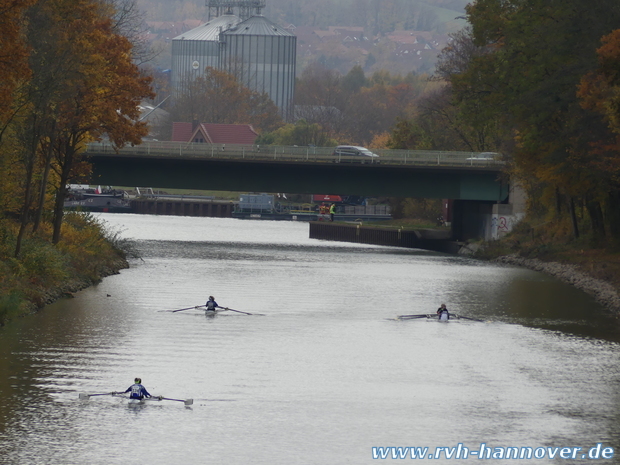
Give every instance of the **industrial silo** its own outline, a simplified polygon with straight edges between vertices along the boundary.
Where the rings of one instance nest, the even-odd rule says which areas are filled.
[[[236,76],[243,85],[257,92],[266,92],[279,108],[285,121],[289,119],[292,109],[295,79],[296,53],[296,38],[293,34],[262,16],[253,16],[220,33],[220,39],[222,43],[220,68]]]
[[[206,67],[220,68],[220,34],[224,31],[237,25],[241,20],[238,16],[231,14],[224,14],[200,26],[175,37],[172,41],[172,50],[171,83],[173,89],[180,89],[183,83],[203,75]]]

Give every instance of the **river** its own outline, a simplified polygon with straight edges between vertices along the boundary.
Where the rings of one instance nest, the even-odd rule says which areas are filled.
[[[490,447],[495,455],[484,463],[505,463],[499,457],[511,447],[540,456],[519,463],[583,463],[583,456],[598,455],[597,463],[620,463],[611,453],[620,450],[620,374],[618,368],[619,322],[586,294],[545,275],[530,270],[426,251],[309,240],[307,223],[117,214],[100,214],[111,229],[130,241],[141,258],[131,259],[131,268],[0,330],[0,464],[108,465],[113,464],[333,465],[395,462],[391,454],[413,453],[404,447],[427,447],[433,463],[454,463],[445,456],[460,450],[462,464],[480,461],[473,453]],[[80,401],[79,394],[124,391],[138,375],[150,393],[180,400],[153,402],[130,408],[124,399],[105,395]],[[445,323],[425,319],[398,321],[396,315],[433,313],[442,302],[456,313],[485,321],[455,320]],[[210,294],[221,305],[254,315],[229,311],[208,318],[199,310],[167,311],[203,304]],[[181,401],[192,398],[191,407]]]

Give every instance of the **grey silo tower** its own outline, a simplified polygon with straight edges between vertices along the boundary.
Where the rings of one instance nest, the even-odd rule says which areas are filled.
[[[237,25],[241,20],[238,16],[231,14],[226,14],[213,19],[202,25],[174,38],[172,42],[172,49],[171,84],[173,89],[179,90],[183,83],[203,75],[206,67],[221,68],[220,61],[221,48],[220,35],[223,31]]]
[[[295,80],[296,62],[296,36],[260,15],[265,0],[208,0],[209,13],[218,15],[205,24],[176,37],[172,41],[172,53],[171,82],[173,91],[179,91],[185,82],[203,75],[206,67],[212,67],[226,71],[236,76],[240,83],[252,90],[262,93],[267,93],[280,110],[282,117],[287,121],[291,119]],[[238,8],[239,16],[232,13],[232,8]]]
[[[292,111],[296,65],[296,36],[271,22],[263,16],[254,16],[221,33],[222,50],[221,59],[221,68],[236,76],[244,86],[261,93],[266,92],[280,109],[284,119],[289,121]]]

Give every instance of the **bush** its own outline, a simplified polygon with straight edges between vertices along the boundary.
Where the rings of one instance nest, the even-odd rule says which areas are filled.
[[[14,257],[15,243],[17,225],[9,220],[0,220],[0,325],[34,307],[40,307],[49,301],[50,296],[60,295],[67,284],[71,283],[70,288],[82,288],[84,284],[98,282],[102,277],[125,266],[124,242],[119,232],[107,230],[99,221],[90,214],[78,213],[67,213],[63,227],[61,241],[55,245],[51,243],[51,224],[43,223],[36,235],[24,237],[19,259]]]
[[[23,305],[23,295],[17,291],[13,291],[8,294],[0,295],[0,326],[4,325],[10,318],[19,314],[21,309],[20,307]]]

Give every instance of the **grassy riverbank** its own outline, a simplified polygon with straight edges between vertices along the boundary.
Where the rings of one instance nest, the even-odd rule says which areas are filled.
[[[14,258],[14,254],[18,225],[13,221],[4,219],[0,221],[0,326],[15,318],[33,312],[47,304],[100,281],[103,277],[113,274],[128,266],[126,259],[127,246],[119,237],[119,232],[107,229],[91,215],[82,213],[67,213],[64,218],[62,239],[56,246],[51,243],[51,227],[45,224],[36,235],[27,237],[23,243],[20,258]]]

